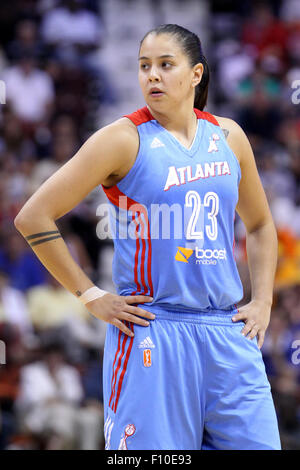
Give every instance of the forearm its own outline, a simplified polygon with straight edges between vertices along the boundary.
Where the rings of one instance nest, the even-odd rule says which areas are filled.
[[[93,282],[87,276],[73,258],[67,246],[58,230],[57,226],[53,220],[47,217],[37,217],[31,216],[30,220],[22,221],[15,221],[15,225],[17,229],[25,239],[41,262],[58,282],[69,291],[78,297],[86,290],[94,286]],[[48,234],[46,232],[57,232],[59,233]],[[38,222],[32,222],[30,221],[38,220]]]
[[[252,232],[247,234],[246,241],[248,262],[251,284],[251,300],[258,300],[270,305],[272,304],[273,294],[274,280],[277,262],[277,254],[278,246],[276,230],[272,220]]]

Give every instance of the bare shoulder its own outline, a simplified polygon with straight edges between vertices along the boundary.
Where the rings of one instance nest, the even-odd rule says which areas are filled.
[[[218,116],[214,115],[215,118],[219,124],[224,134],[228,144],[235,154],[239,162],[241,163],[242,156],[243,152],[243,148],[248,144],[249,146],[249,142],[243,130],[239,124],[231,118],[223,117]]]
[[[108,139],[113,146],[125,145],[125,149],[129,148],[137,144],[139,139],[137,129],[135,125],[127,118],[121,118],[105,126],[94,133],[92,137],[95,140],[101,140]]]
[[[139,138],[136,126],[127,118],[121,118],[95,132],[91,138],[94,142],[94,148],[98,148],[101,153],[107,157],[105,161],[110,161],[113,166],[113,171],[107,176],[103,182],[104,186],[112,186],[122,179],[128,172],[135,162],[139,147]]]

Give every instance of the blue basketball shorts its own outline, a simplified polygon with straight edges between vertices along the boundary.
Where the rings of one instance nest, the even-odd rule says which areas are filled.
[[[244,322],[233,323],[231,319],[237,310],[216,310],[208,312],[182,313],[153,307],[147,309],[157,316],[147,327],[125,322],[136,335],[131,338],[112,325],[108,325],[105,344],[103,367],[104,401],[104,429],[106,449],[153,450],[277,450],[281,449],[277,420],[269,384],[266,374],[261,352],[257,345],[257,339],[250,340],[241,334]]]

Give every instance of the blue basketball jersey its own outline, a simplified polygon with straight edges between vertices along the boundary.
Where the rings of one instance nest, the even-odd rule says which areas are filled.
[[[115,186],[108,188],[103,187],[110,203],[110,227],[114,243],[113,280],[119,295],[143,294],[153,296],[153,303],[147,303],[147,309],[152,306],[183,311],[222,309],[231,309],[244,295],[234,256],[234,225],[235,209],[238,199],[238,189],[241,173],[239,162],[227,143],[223,133],[216,120],[211,114],[195,109],[198,125],[194,140],[189,149],[184,146],[152,116],[148,108],[145,107],[127,116],[137,127],[140,142],[138,154],[134,164],[125,177]]]

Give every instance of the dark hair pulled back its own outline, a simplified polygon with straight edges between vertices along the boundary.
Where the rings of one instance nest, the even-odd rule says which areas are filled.
[[[174,36],[180,45],[183,51],[187,56],[192,67],[198,63],[202,63],[204,68],[201,81],[197,86],[195,90],[195,94],[194,107],[200,110],[203,110],[207,103],[208,93],[209,77],[210,75],[207,61],[204,55],[203,55],[201,43],[199,37],[194,33],[176,24],[163,24],[153,29],[146,33],[141,42],[140,45],[141,46],[146,37],[150,34],[169,34]]]

